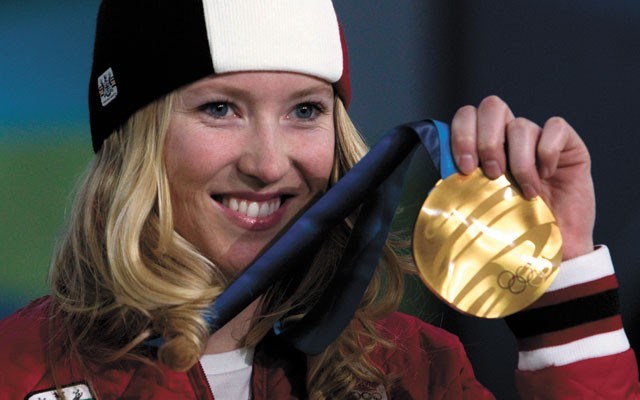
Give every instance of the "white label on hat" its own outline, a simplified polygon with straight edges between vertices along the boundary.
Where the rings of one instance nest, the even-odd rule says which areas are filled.
[[[332,83],[339,80],[343,72],[343,55],[337,18],[331,0],[280,0],[276,1],[254,0],[203,0],[206,24],[213,65],[216,73],[247,71],[285,71],[302,73],[321,78]]]
[[[108,68],[103,74],[98,77],[98,92],[100,96],[102,106],[104,107],[116,98],[118,94],[117,86],[116,83],[112,68]]]

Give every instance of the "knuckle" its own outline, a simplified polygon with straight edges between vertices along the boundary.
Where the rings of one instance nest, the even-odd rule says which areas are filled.
[[[515,164],[517,165],[512,164],[510,167],[510,171],[513,176],[520,182],[526,182],[530,181],[532,176],[532,172],[530,168],[523,164]]]
[[[464,133],[468,133],[469,128],[475,125],[475,108],[471,106],[465,106],[458,109],[451,123],[452,134]]]
[[[540,145],[537,150],[537,157],[541,160],[550,160],[554,158],[556,153],[553,147]]]
[[[491,156],[504,149],[504,145],[497,141],[486,141],[484,142],[478,143],[477,149],[479,155],[483,158]]]
[[[569,124],[567,122],[564,118],[558,116],[554,116],[554,117],[549,118],[546,123],[546,127],[557,130],[563,130],[567,128],[568,128]]]
[[[524,132],[536,126],[533,122],[523,117],[518,117],[508,123],[508,131],[513,132],[519,133]]]
[[[465,134],[458,134],[456,135],[452,135],[451,137],[451,141],[452,145],[454,148],[463,149],[468,149],[474,146],[475,141],[473,137],[471,135]]]
[[[468,115],[474,113],[475,113],[476,109],[477,108],[471,105],[466,105],[461,107],[457,110],[457,114],[464,115]]]
[[[485,108],[502,108],[502,107],[506,108],[506,104],[499,96],[495,95],[491,95],[486,97],[480,102],[480,107]]]

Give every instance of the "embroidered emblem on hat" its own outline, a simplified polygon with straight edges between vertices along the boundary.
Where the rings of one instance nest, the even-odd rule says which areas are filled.
[[[25,400],[59,400],[63,399],[68,400],[95,400],[96,398],[92,393],[87,384],[83,383],[75,383],[73,384],[61,387],[62,398],[54,388],[40,392],[28,394],[25,398]]]
[[[102,106],[104,107],[116,98],[118,94],[117,86],[112,68],[110,66],[103,74],[98,77],[98,90],[100,97]]]

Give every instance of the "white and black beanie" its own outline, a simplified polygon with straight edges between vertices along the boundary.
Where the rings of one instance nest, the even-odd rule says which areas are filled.
[[[89,90],[89,106],[93,148],[97,153],[105,139],[139,109],[180,87],[216,73],[248,71],[280,71],[295,72],[317,77],[333,83],[336,92],[346,105],[351,100],[346,45],[331,0],[102,0],[98,16],[92,69]]]

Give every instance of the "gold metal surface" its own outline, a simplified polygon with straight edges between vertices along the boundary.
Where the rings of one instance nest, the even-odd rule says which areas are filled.
[[[557,274],[562,255],[562,238],[554,215],[541,198],[526,201],[515,184],[505,176],[490,181],[479,169],[470,175],[454,174],[438,182],[423,204],[417,219],[413,234],[413,255],[423,281],[429,289],[454,308],[464,313],[485,318],[499,318],[516,312],[528,306],[541,296],[551,284]]]

